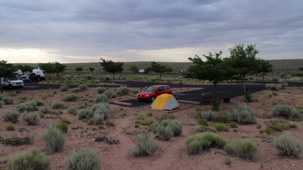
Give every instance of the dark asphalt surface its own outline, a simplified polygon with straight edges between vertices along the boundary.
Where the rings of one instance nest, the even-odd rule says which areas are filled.
[[[167,83],[173,88],[198,88],[198,89],[185,92],[177,93],[175,95],[178,100],[184,100],[188,101],[199,102],[200,104],[209,103],[214,93],[222,99],[231,98],[243,95],[243,90],[241,84],[223,85],[218,85],[215,87],[212,85],[191,85],[177,84]],[[56,89],[60,88],[60,85],[49,84],[27,83],[24,88],[18,90],[39,90],[52,89]],[[140,81],[114,81],[115,84],[126,86],[132,88],[142,88],[148,86],[155,85],[155,83]],[[248,84],[246,85],[248,92],[252,93],[266,89],[265,88],[265,84]],[[135,99],[127,101],[122,101],[125,102],[131,103],[131,106],[135,107],[145,105],[150,103],[139,102]],[[117,85],[112,86],[117,88]]]

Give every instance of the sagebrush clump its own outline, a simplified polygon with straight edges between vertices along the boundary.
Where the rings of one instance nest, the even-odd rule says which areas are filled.
[[[148,134],[145,134],[141,133],[143,134],[138,134],[136,137],[136,146],[130,149],[129,153],[133,156],[137,157],[144,156],[148,156],[154,154],[159,148],[158,146],[152,139]]]
[[[294,137],[292,136],[288,133],[285,133],[275,139],[273,142],[273,144],[282,156],[294,157],[298,158],[302,156],[303,150],[303,144],[298,140]]]
[[[65,107],[64,103],[60,102],[53,102],[51,106],[52,109],[65,109]]]
[[[201,118],[208,121],[217,122],[222,122],[226,123],[231,121],[232,119],[229,113],[223,112],[222,114],[221,112],[207,111],[208,112],[203,112],[199,115],[200,117]]]
[[[206,151],[210,149],[211,148],[220,148],[224,147],[226,141],[216,134],[211,132],[203,132],[205,133],[200,133],[193,135],[188,138],[186,142],[187,150],[189,154],[198,154],[204,151]]]
[[[100,94],[102,95],[98,95],[96,99],[96,103],[108,103],[109,101],[108,97],[104,94]]]
[[[97,154],[93,149],[82,149],[78,151],[74,151],[65,162],[65,170],[100,170],[101,168],[101,166],[98,155]]]
[[[28,113],[24,113],[22,117],[25,122],[29,125],[37,125],[39,123],[40,119],[40,115],[36,112],[32,112]]]
[[[303,114],[301,113],[296,109],[288,105],[284,104],[278,104],[280,105],[275,105],[272,110],[272,112],[273,116],[278,117],[283,117],[287,119],[296,120],[301,120],[303,118]]]
[[[43,138],[46,144],[48,152],[51,153],[59,152],[59,151],[63,150],[64,145],[65,141],[65,137],[62,131],[55,127],[51,126],[46,131],[43,136]]]
[[[12,157],[9,161],[8,166],[8,170],[49,170],[50,168],[50,164],[48,158],[44,153],[37,151],[26,151],[28,152],[19,153]]]
[[[100,94],[101,94],[106,91],[106,88],[101,87],[97,89],[97,93]]]
[[[234,109],[230,114],[230,118],[231,120],[241,124],[252,124],[256,123],[256,116],[254,112],[246,105],[242,106],[239,106]]]
[[[63,133],[66,134],[68,131],[68,124],[63,121],[60,121],[56,123],[53,125]]]
[[[130,94],[129,93],[129,89],[126,87],[119,87],[118,89],[117,87],[117,92],[115,93],[119,96],[122,96]]]
[[[182,125],[179,121],[170,119],[165,119],[157,122],[152,125],[152,129],[157,138],[161,140],[170,140],[171,137],[176,136],[180,136],[182,132]]]
[[[73,102],[78,100],[80,98],[78,96],[71,94],[66,96],[65,96],[63,100],[63,101],[68,102]]]
[[[239,157],[240,158],[247,160],[254,160],[256,156],[257,148],[256,144],[254,141],[247,139],[239,139],[235,140],[232,140],[226,143],[224,149],[228,154]]]
[[[39,107],[44,105],[43,104],[43,103],[39,101],[35,100],[31,101],[26,103],[20,104],[17,106],[17,110],[20,112],[31,112],[38,111]]]
[[[4,121],[10,122],[13,123],[17,123],[19,119],[20,114],[16,112],[6,112],[8,113],[4,113],[2,117]]]

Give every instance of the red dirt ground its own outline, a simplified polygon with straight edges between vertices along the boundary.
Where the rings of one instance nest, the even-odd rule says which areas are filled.
[[[50,115],[46,115],[37,126],[28,126],[22,121],[16,123],[16,132],[9,132],[4,128],[9,124],[0,119],[0,136],[6,134],[15,133],[20,134],[19,129],[27,129],[27,132],[21,132],[34,135],[34,141],[32,145],[14,146],[7,146],[0,144],[0,170],[7,168],[7,159],[18,152],[35,148],[39,150],[45,151],[45,145],[42,139],[42,135],[44,131],[50,124],[62,119],[72,122],[69,128],[64,149],[62,152],[49,155],[52,170],[64,170],[64,159],[74,150],[82,148],[93,148],[98,152],[103,170],[165,170],[169,169],[180,170],[251,170],[263,169],[266,170],[287,170],[285,169],[298,170],[303,169],[303,161],[299,159],[292,159],[279,156],[276,150],[269,141],[281,133],[277,133],[271,136],[260,134],[260,129],[257,128],[258,125],[250,125],[241,126],[235,131],[231,130],[227,132],[217,132],[226,139],[243,138],[251,138],[256,140],[258,147],[257,157],[255,161],[248,161],[227,155],[224,151],[215,149],[195,156],[191,156],[187,154],[185,144],[186,138],[192,134],[196,133],[196,122],[193,115],[198,111],[206,111],[210,109],[210,106],[199,106],[195,105],[181,104],[180,108],[170,113],[163,111],[152,111],[149,106],[134,108],[129,108],[113,105],[111,105],[111,109],[114,116],[110,121],[113,126],[106,126],[101,128],[79,121],[76,116],[63,112],[61,116]],[[174,115],[183,125],[183,132],[180,137],[176,137],[166,142],[156,140],[161,149],[153,156],[141,158],[135,158],[129,155],[128,151],[134,144],[134,135],[143,129],[134,127],[137,114],[143,112],[151,112],[155,118],[167,114]],[[271,111],[273,104],[282,103],[287,103],[298,107],[303,105],[303,92],[302,88],[288,88],[277,91],[272,91],[268,90],[256,93],[253,96],[256,101],[249,104],[258,116],[258,124],[264,126],[264,122],[270,119]],[[42,90],[40,91],[24,91],[12,97],[16,103],[24,96],[28,99],[37,99],[43,102],[46,106],[53,101],[62,101],[64,95],[72,92],[61,92],[57,90]],[[93,88],[76,94],[82,97],[80,101],[67,103],[68,107],[76,107],[86,102],[90,105],[94,102],[96,95],[96,89]],[[94,137],[106,135],[119,140],[120,144],[114,145],[110,145],[103,143],[95,143]],[[231,103],[222,105],[223,110],[226,111],[239,104],[243,104],[243,97],[233,98]],[[303,127],[301,122],[295,122],[298,127],[297,129],[292,129],[291,133],[303,141]],[[17,104],[0,107],[0,115],[5,112],[14,110]],[[226,165],[226,159],[231,159],[231,165]]]

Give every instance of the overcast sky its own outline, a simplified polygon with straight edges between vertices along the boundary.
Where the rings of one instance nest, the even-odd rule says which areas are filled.
[[[117,61],[185,61],[195,54],[202,54],[211,51],[225,50],[224,54],[228,56],[228,49],[239,43],[255,43],[260,52],[259,56],[266,59],[278,59],[303,58],[303,0],[297,0],[0,0],[0,58],[12,62],[50,62],[54,61],[65,62],[89,62],[96,61],[101,57],[110,58]]]

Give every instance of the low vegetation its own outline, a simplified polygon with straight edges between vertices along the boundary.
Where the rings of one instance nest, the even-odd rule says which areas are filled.
[[[78,96],[71,94],[66,96],[65,96],[63,100],[63,101],[68,102],[74,102],[78,100],[80,98]]]
[[[29,125],[37,125],[39,123],[40,119],[40,115],[36,112],[32,112],[28,113],[24,113],[22,117],[23,120]]]
[[[61,109],[65,109],[67,107],[63,104],[65,103],[59,102],[54,102],[51,104],[51,108],[57,110]]]
[[[186,142],[187,150],[189,154],[198,154],[204,151],[206,151],[210,149],[211,148],[223,148],[225,144],[225,140],[216,134],[211,132],[203,132],[205,133],[200,133],[193,135],[188,138]]]
[[[4,113],[2,117],[4,121],[13,123],[17,123],[19,118],[20,114],[16,112],[6,112],[8,113]]]
[[[68,124],[63,121],[60,121],[56,123],[53,125],[63,133],[66,134],[68,131]]]
[[[97,154],[93,149],[81,149],[77,151],[75,151],[73,152],[66,161],[65,164],[65,170],[100,170],[101,168],[101,166],[98,155]]]
[[[59,152],[59,151],[63,150],[64,145],[65,141],[65,137],[61,130],[58,129],[58,128],[50,126],[46,131],[43,136],[43,138],[46,144],[48,152],[51,153]]]
[[[281,119],[281,120],[279,119],[277,120],[273,120],[266,122],[266,126],[265,133],[270,134],[274,133],[275,132],[281,132],[287,130],[292,129],[297,127],[296,124],[293,123],[289,121]]]
[[[228,154],[239,157],[240,158],[247,160],[254,160],[256,156],[257,148],[256,144],[252,140],[246,139],[238,139],[236,140],[232,140],[226,143],[224,149]]]
[[[27,152],[19,153],[17,154],[10,159],[8,165],[8,170],[49,170],[50,168],[50,164],[48,158],[44,153],[37,151],[25,151]]]
[[[20,112],[31,112],[38,111],[40,106],[43,106],[43,103],[39,101],[35,100],[32,101],[31,101],[24,103],[20,104],[17,106],[17,110]]]
[[[141,133],[143,134],[138,134],[136,137],[136,145],[135,147],[130,149],[130,151],[129,151],[131,155],[137,157],[144,156],[148,156],[154,154],[159,148],[158,146],[152,139],[148,134],[145,134]]]
[[[275,105],[272,110],[273,116],[278,117],[282,117],[287,119],[296,120],[301,120],[303,118],[303,114],[301,113],[296,109],[295,108],[285,104],[278,104],[280,105]]]
[[[162,120],[153,124],[152,126],[152,130],[158,139],[163,140],[170,140],[170,138],[176,136],[180,136],[182,132],[182,125],[179,121],[170,119],[165,119],[167,120]]]
[[[303,145],[299,140],[292,136],[288,133],[285,133],[275,139],[273,142],[274,145],[279,152],[282,156],[294,157],[298,158],[302,156],[303,150]]]
[[[235,108],[231,113],[230,111],[230,116],[231,120],[236,122],[240,124],[255,124],[256,122],[256,116],[254,112],[246,105],[242,105],[244,106],[239,106]]]
[[[96,99],[96,103],[108,103],[109,101],[108,97],[104,94],[100,94],[102,95],[98,95]]]

